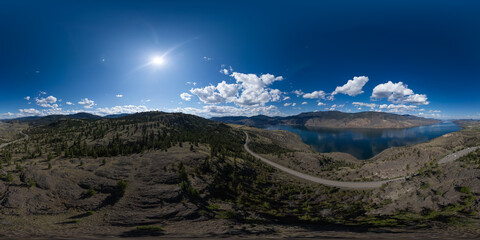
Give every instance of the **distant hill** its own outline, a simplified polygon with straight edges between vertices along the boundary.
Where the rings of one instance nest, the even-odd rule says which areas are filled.
[[[271,125],[283,125],[302,126],[314,128],[404,128],[434,124],[440,122],[439,120],[425,118],[409,115],[401,115],[389,113],[377,112],[371,112],[347,113],[336,111],[322,111],[320,112],[307,112],[292,116],[282,117],[270,117],[262,115],[250,117],[216,117],[211,119],[215,121],[259,127]]]
[[[84,119],[95,120],[103,118],[100,116],[88,113],[82,112],[83,113],[79,113],[68,115],[51,115],[42,117],[38,116],[26,117],[7,120],[4,120],[4,122],[11,123],[19,122],[20,123],[27,123],[35,125],[42,125],[52,123],[62,119]]]

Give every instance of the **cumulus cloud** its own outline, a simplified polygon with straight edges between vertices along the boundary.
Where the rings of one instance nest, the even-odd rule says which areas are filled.
[[[233,103],[240,106],[263,106],[267,103],[273,101],[279,101],[282,93],[280,90],[268,88],[273,82],[284,80],[281,76],[276,77],[270,74],[264,74],[259,76],[255,74],[248,74],[233,72],[230,76],[236,80],[236,83],[229,84],[223,81],[216,86],[212,85],[202,88],[195,88],[190,90],[191,93],[195,95],[204,103],[210,104],[227,103]]]
[[[225,75],[231,75],[229,74],[233,73],[233,68],[230,66],[229,65],[227,69],[226,65],[222,65],[221,67],[222,67],[220,71],[220,73],[224,74]]]
[[[255,106],[259,105],[262,106],[271,101],[277,101],[280,99],[281,91],[277,89],[270,89],[266,87],[270,85],[277,81],[282,81],[284,77],[280,76],[276,77],[271,74],[265,74],[258,76],[255,74],[247,74],[235,72],[230,75],[235,78],[237,83],[241,85],[242,92],[239,98],[235,100],[235,103],[242,106]]]
[[[281,115],[277,107],[272,105],[268,106],[243,107],[226,106],[212,105],[207,105],[202,108],[191,108],[193,107],[171,109],[171,111],[176,112],[180,112],[197,115],[205,117],[210,117],[231,116],[251,116],[260,115],[276,116]]]
[[[413,105],[397,104],[392,104],[386,105],[388,104],[383,104],[378,107],[381,109],[388,110],[389,112],[396,113],[402,113],[408,111],[413,111],[417,109],[417,106]]]
[[[27,96],[23,98],[28,101],[29,99],[30,101],[30,96]]]
[[[377,100],[385,98],[389,101],[393,103],[400,103],[405,104],[405,103],[421,105],[421,104],[425,105],[429,104],[426,94],[414,94],[413,90],[409,89],[407,85],[402,82],[394,83],[389,81],[386,83],[377,85],[373,90],[371,97],[372,100]]]
[[[355,102],[354,102],[351,104],[360,109],[362,108],[360,107],[367,107],[371,109],[375,109],[373,108],[377,107],[377,104],[373,103]]]
[[[67,101],[66,104],[69,105],[75,105],[71,102]]]
[[[30,109],[19,109],[19,111],[20,113],[32,116],[38,115],[42,115],[42,112],[38,110],[33,108],[28,108]]]
[[[320,106],[326,105],[326,104],[322,102],[318,102],[317,105]]]
[[[96,105],[94,101],[92,100],[87,99],[89,98],[83,98],[85,99],[80,99],[82,100],[77,103],[84,106],[84,108],[91,108]]]
[[[287,96],[283,98],[283,101],[289,100],[290,98],[291,97]]]
[[[227,84],[224,80],[216,86],[211,85],[203,88],[199,88],[191,89],[190,92],[195,95],[204,103],[211,104],[226,103],[231,102],[234,100],[238,93],[239,86],[236,84]]]
[[[122,106],[116,106],[108,108],[98,108],[93,111],[94,114],[103,116],[104,115],[120,114],[124,113],[128,113],[128,114],[140,112],[150,111],[146,106],[126,105]]]
[[[229,71],[226,69],[221,69],[220,72],[225,75],[229,75]]]
[[[57,108],[58,106],[59,105],[55,104],[57,102],[57,98],[53,96],[49,96],[45,98],[35,98],[36,104],[39,106],[47,108]]]
[[[327,109],[332,111],[337,109],[338,108],[343,108],[344,106],[344,104],[339,105],[335,104],[334,104],[329,108],[327,108]]]
[[[328,99],[333,100],[335,95],[339,94],[339,93],[351,96],[353,97],[358,95],[364,93],[363,88],[365,84],[369,81],[369,78],[365,76],[358,76],[360,77],[355,76],[352,80],[348,80],[348,82],[342,86],[340,86],[336,87],[335,91],[331,93],[330,97]]]
[[[124,96],[121,94],[117,94],[116,97],[118,98],[122,98]]]
[[[291,105],[291,103],[285,103],[284,106],[286,107]]]
[[[317,98],[324,99],[326,94],[324,91],[318,90],[320,91],[315,91],[311,93],[307,93],[303,95],[303,98],[314,99],[319,99]]]
[[[306,102],[302,102],[302,106],[303,105],[309,104]]]
[[[291,92],[295,94],[296,94],[297,97],[299,97],[305,94],[304,93],[300,88],[299,90],[295,90]]]
[[[292,107],[296,106],[296,103],[292,103]]]
[[[192,96],[194,95],[192,95],[187,93],[183,93],[181,94],[180,95],[181,99],[185,101],[190,101]]]

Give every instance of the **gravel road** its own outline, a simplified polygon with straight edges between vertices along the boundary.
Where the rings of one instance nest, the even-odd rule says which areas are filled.
[[[276,163],[269,160],[255,153],[249,149],[248,145],[249,137],[245,131],[246,137],[246,141],[244,145],[245,150],[253,156],[265,163],[282,171],[302,179],[321,184],[334,187],[356,189],[361,189],[378,188],[382,186],[383,184],[394,181],[404,180],[405,178],[401,177],[401,178],[392,179],[380,181],[366,182],[347,182],[331,180],[321,178],[305,174],[292,169],[288,168]]]

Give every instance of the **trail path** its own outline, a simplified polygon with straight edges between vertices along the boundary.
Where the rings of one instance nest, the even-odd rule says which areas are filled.
[[[356,189],[363,189],[380,188],[384,184],[390,182],[404,180],[408,177],[402,177],[380,181],[364,182],[352,182],[338,181],[321,178],[309,175],[286,167],[276,163],[261,156],[255,153],[248,148],[249,136],[245,131],[246,137],[246,141],[244,145],[245,150],[251,155],[265,163],[282,171],[302,179],[321,184],[334,187]],[[480,146],[475,147],[471,147],[448,155],[439,161],[439,164],[443,164],[447,163],[452,162],[465,155],[480,148]]]
[[[2,144],[0,144],[0,149],[5,147],[7,146],[23,140],[27,139],[29,136],[26,134],[22,132],[21,132],[24,136],[24,137],[10,142]]]
[[[443,164],[455,161],[461,157],[462,157],[480,148],[480,146],[475,146],[477,147],[472,147],[461,150],[457,152],[452,153],[448,155],[443,158],[437,163],[442,164]]]
[[[401,178],[392,179],[380,181],[366,182],[347,182],[331,180],[321,178],[302,173],[292,169],[288,168],[276,163],[269,160],[257,154],[250,150],[248,146],[249,138],[248,134],[245,131],[246,137],[246,141],[244,145],[245,150],[250,154],[265,163],[282,171],[300,178],[317,183],[329,186],[337,187],[342,188],[361,189],[378,188],[382,186],[383,184],[394,181],[404,180],[405,178],[401,177]]]

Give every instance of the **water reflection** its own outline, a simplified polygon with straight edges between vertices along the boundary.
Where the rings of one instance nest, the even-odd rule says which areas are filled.
[[[323,152],[345,152],[351,154],[359,159],[367,159],[372,157],[387,148],[415,144],[427,141],[447,133],[460,130],[459,126],[452,122],[443,122],[437,124],[404,129],[343,129],[311,128],[286,126],[278,125],[268,126],[264,129],[275,130],[287,130],[298,134],[304,142],[312,146],[316,151]]]

